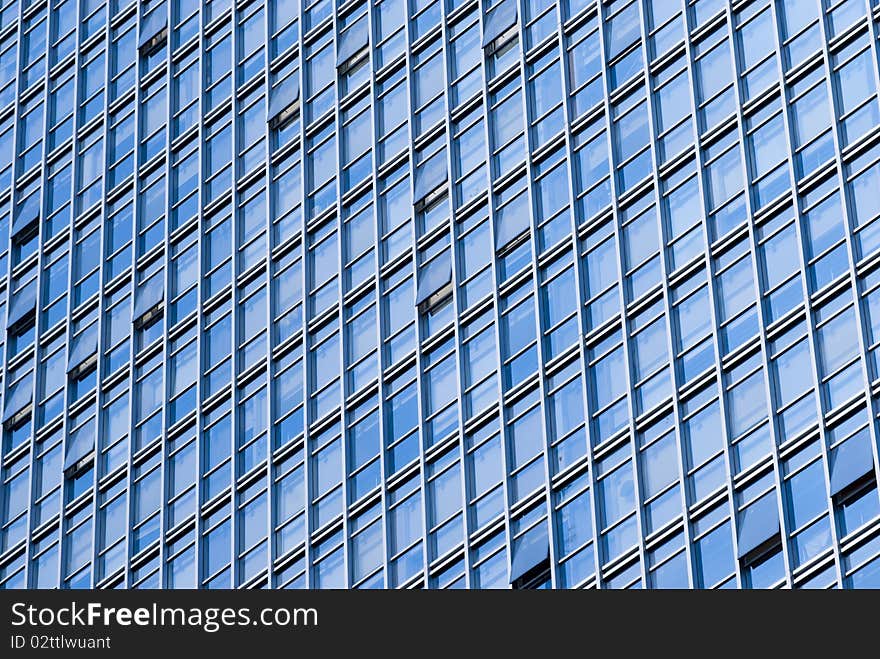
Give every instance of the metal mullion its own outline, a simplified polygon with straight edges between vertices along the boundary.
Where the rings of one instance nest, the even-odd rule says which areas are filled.
[[[339,300],[336,313],[338,318],[340,375],[339,380],[340,400],[339,404],[341,467],[342,515],[341,526],[344,582],[348,588],[351,584],[351,560],[348,540],[350,525],[349,517],[348,458],[347,442],[348,432],[346,408],[347,392],[347,331],[345,295],[343,280],[345,265],[344,238],[344,223],[342,218],[343,142],[340,95],[340,75],[335,63],[338,54],[339,38],[339,17],[338,4],[334,4],[332,12],[332,29],[333,43],[331,47],[334,54],[334,72],[336,92],[336,99],[333,110],[333,120],[336,152],[337,168],[335,173],[337,194],[334,204],[336,209],[335,216],[336,232],[338,271],[336,275],[337,299]],[[329,282],[324,282],[319,288]]]
[[[267,333],[266,366],[267,426],[265,438],[266,444],[266,497],[267,531],[266,572],[267,588],[272,589],[275,584],[274,536],[275,532],[274,518],[277,469],[274,460],[275,429],[273,421],[277,410],[274,401],[275,381],[273,375],[274,362],[273,319],[274,298],[273,287],[272,233],[274,210],[271,193],[272,173],[272,131],[267,125],[263,139],[265,147],[265,164],[262,178],[263,182],[266,213],[266,225],[265,248]],[[264,66],[263,79],[265,99],[264,104],[268,112],[268,107],[271,88],[271,71],[270,48],[272,35],[269,26],[269,13],[268,8],[263,14],[264,32]]]
[[[613,139],[614,121],[612,116],[610,97],[612,92],[607,67],[603,66],[602,74],[605,92],[603,100],[606,119],[606,141],[609,158],[610,181],[613,209],[611,219],[617,245],[617,265],[619,273],[618,297],[620,306],[619,314],[620,318],[617,328],[622,334],[623,357],[626,370],[627,391],[626,398],[629,415],[628,429],[630,450],[631,467],[634,477],[634,489],[639,490],[639,483],[636,461],[638,457],[637,453],[635,420],[631,376],[631,364],[626,311],[627,307],[625,291],[625,263],[623,259],[621,222],[620,218],[617,165],[613,147]],[[637,505],[635,513],[639,537],[638,544],[638,554],[640,574],[643,588],[647,585],[643,539],[644,537],[643,520]],[[600,3],[597,15],[599,46],[604,62],[606,50],[605,33],[605,13]],[[603,587],[602,566],[606,562],[598,556],[601,552],[600,541],[601,529],[597,525],[594,532],[597,542],[595,555],[597,559],[596,584],[599,588]],[[600,503],[594,490],[594,507]],[[594,512],[595,521],[598,521],[598,514]],[[641,81],[643,85],[647,88],[647,81]],[[647,72],[643,70],[642,77],[646,76]]]
[[[70,201],[71,218],[68,228],[68,282],[72,282],[75,237],[77,193],[77,176],[79,172],[78,156],[80,120],[80,112],[79,93],[81,68],[79,62],[81,53],[77,49],[72,60],[75,64],[73,77],[74,91],[74,102],[70,143],[71,196]],[[58,587],[63,588],[65,575],[64,562],[66,551],[65,535],[68,528],[65,499],[65,477],[62,472],[61,485],[61,504],[59,524],[60,541],[59,546],[59,574]],[[98,437],[97,432],[93,462],[92,507],[92,560],[95,554],[97,505],[97,449]],[[35,326],[35,334],[39,325],[40,294],[43,228],[41,223],[38,230],[41,247],[39,251],[37,298],[37,316]],[[62,419],[62,438],[65,456],[68,448],[68,436],[70,420],[70,407],[66,404]],[[66,330],[68,338],[73,327],[70,318],[73,291],[71,285],[68,289],[68,321]],[[76,11],[75,40],[78,46],[81,23],[81,3],[77,3]],[[45,130],[48,120],[48,93],[44,103],[44,154],[45,152]],[[105,113],[104,126],[104,160],[106,164],[106,115],[107,99],[105,95],[104,108]],[[32,415],[32,429],[35,429],[35,419],[36,405],[34,405]],[[93,561],[90,585],[94,588],[94,572],[95,566]],[[95,378],[99,381],[100,367],[100,356]],[[67,377],[63,389],[66,400],[67,394],[68,380]],[[35,337],[35,355],[40,341]],[[105,71],[109,65],[109,58],[105,56]],[[95,397],[99,395],[100,383],[97,383]],[[44,90],[48,91],[48,78],[46,78]],[[96,415],[100,415],[100,407],[96,405]],[[50,22],[47,17],[46,25],[48,31]],[[37,375],[35,366],[34,380],[36,384]],[[40,207],[44,209],[44,200],[41,200]],[[106,190],[106,178],[102,184]],[[12,254],[10,249],[10,268],[12,259]],[[69,340],[66,347],[69,355]],[[36,389],[32,400],[36,400]],[[106,198],[101,203],[106,206]],[[126,542],[130,541],[126,532]],[[51,9],[47,6],[47,13]]]
[[[231,514],[230,525],[231,546],[230,581],[230,588],[238,589],[238,520],[239,516],[238,493],[238,416],[239,381],[238,357],[241,331],[238,311],[242,296],[240,284],[238,230],[240,216],[238,186],[238,129],[239,128],[237,82],[239,64],[238,59],[238,19],[239,13],[237,5],[234,1],[229,9],[231,56],[230,80],[231,94],[229,101],[231,156],[231,189],[228,194],[231,211],[230,223],[231,237],[231,270],[232,274],[231,307],[232,331],[231,362],[230,366],[232,375],[230,398],[231,445],[230,450],[230,469],[231,477],[229,501]],[[250,281],[255,281],[260,275],[256,275]]]
[[[758,265],[758,240],[753,222],[749,222],[747,228],[749,254],[752,261],[751,271],[757,294],[756,311],[759,322],[759,343],[766,373],[764,389],[768,407],[769,429],[774,448],[772,452],[773,472],[776,490],[777,512],[780,528],[781,550],[785,571],[785,584],[790,589],[792,585],[792,564],[783,490],[784,484],[779,447],[778,431],[773,419],[775,414],[769,342],[767,336],[762,290],[762,279]],[[746,145],[745,125],[746,119],[742,108],[743,82],[734,60],[734,83],[738,102],[736,120],[740,144]],[[747,162],[748,152],[744,149],[741,167],[744,184],[745,202],[749,218],[754,218],[756,210],[751,188],[751,178]],[[794,163],[791,153],[791,130],[788,119],[788,112],[784,111],[783,116],[789,150],[787,160],[791,189],[796,190]],[[796,198],[792,204],[796,219],[796,228],[801,249],[802,264],[807,262],[800,230],[800,218]],[[775,3],[770,3],[776,39],[781,43],[781,35]],[[727,19],[732,38],[736,37],[732,10],[728,6]],[[777,57],[777,71],[780,82],[785,80],[781,63]],[[818,393],[818,385],[814,366],[812,388]],[[810,299],[806,281],[802,278],[805,300]],[[788,105],[783,81],[782,98],[784,109]],[[812,361],[816,364],[813,342],[809,341]],[[813,334],[811,325],[807,334]],[[734,512],[738,508],[734,499]],[[736,561],[739,569],[741,561]]]
[[[195,101],[191,102],[188,107],[198,106],[199,116],[194,127],[189,127],[187,131],[192,131],[198,155],[198,182],[195,195],[200,210],[196,222],[199,229],[199,236],[196,259],[199,275],[196,282],[196,293],[198,300],[198,308],[196,312],[196,348],[198,352],[198,376],[196,380],[196,418],[195,423],[196,479],[195,486],[196,508],[193,530],[195,537],[194,549],[196,557],[196,587],[201,589],[205,576],[205,562],[202,553],[202,538],[204,531],[204,520],[202,516],[202,501],[204,497],[204,476],[202,472],[202,457],[205,451],[203,444],[205,421],[202,405],[202,383],[205,377],[204,371],[205,363],[204,356],[205,312],[203,302],[204,289],[203,284],[206,278],[202,273],[205,266],[205,260],[203,256],[206,234],[205,227],[205,219],[201,212],[204,207],[205,151],[205,116],[203,110],[203,89],[205,85],[204,55],[205,51],[205,34],[203,18],[204,8],[203,3],[199,3],[197,22],[199,26],[195,62],[189,66],[198,66],[198,92]],[[169,90],[169,99],[173,90]]]
[[[26,585],[30,578],[30,568],[32,549],[30,545],[31,524],[30,520],[33,492],[34,464],[37,401],[36,394],[39,362],[38,353],[40,342],[39,332],[40,326],[40,297],[42,261],[42,224],[38,219],[37,236],[39,246],[37,250],[37,275],[35,279],[37,290],[37,299],[34,323],[34,342],[32,362],[33,368],[31,402],[31,430],[28,484],[28,520],[23,574]],[[19,111],[12,114],[12,131],[13,159],[11,165],[11,182],[9,190],[9,221],[11,226],[15,213],[15,203],[17,183],[16,166],[18,151],[18,141]],[[43,99],[43,128],[41,137],[43,154],[40,165],[40,178],[46,181],[46,132],[48,124],[48,89],[49,67],[47,51],[46,58],[46,69],[43,74],[43,86],[45,93]],[[58,529],[59,538],[58,547],[58,582],[59,588],[63,580],[64,518],[64,479],[62,475]],[[17,66],[15,79],[16,101],[12,106],[21,108],[19,81],[22,66]],[[8,254],[10,277],[13,269],[12,260],[12,235],[10,230]],[[47,41],[52,14],[51,8],[47,6],[45,28],[47,32]],[[13,47],[18,49],[16,61],[21,62],[21,34]],[[71,206],[75,197],[73,193],[75,178],[71,175]],[[45,195],[40,191],[40,209],[45,207]],[[11,298],[11,280],[7,285],[7,298]],[[68,259],[68,282],[70,278],[70,259]],[[67,446],[62,433],[62,447]],[[73,171],[73,154],[71,160],[71,174]],[[74,94],[76,94],[76,84],[74,80]],[[19,17],[19,27],[23,23]],[[40,213],[41,219],[45,213]]]
[[[723,382],[719,321],[717,314],[718,305],[713,281],[710,231],[708,218],[709,210],[700,141],[698,105],[695,94],[695,84],[696,78],[694,49],[691,43],[688,16],[688,2],[683,0],[683,11],[682,18],[685,23],[685,68],[690,84],[689,98],[694,125],[694,146],[697,183],[699,187],[702,210],[701,224],[705,248],[702,257],[707,280],[705,284],[713,316],[711,324],[711,334],[717,374],[712,380],[717,391],[721,415],[721,422],[726,444],[728,444],[727,418]],[[730,468],[732,463],[729,446],[725,446],[724,453],[726,468],[728,514],[730,518],[731,541],[736,555],[737,542],[736,525],[736,512]],[[686,480],[689,476],[685,460],[684,435],[680,426],[676,431],[678,448],[681,456],[682,479]],[[739,560],[734,560],[734,578],[742,585],[742,578]],[[686,533],[690,534],[690,528],[687,497],[685,492],[686,507],[685,512]],[[698,568],[695,560],[691,566],[694,571]],[[697,341],[688,350],[696,347],[701,341]],[[698,285],[690,294],[703,286]],[[734,65],[733,78],[737,77]],[[770,402],[769,392],[765,392]],[[760,299],[757,303],[760,312]],[[771,421],[771,433],[774,426]]]
[[[38,218],[37,235],[38,245],[37,275],[36,280],[37,290],[35,310],[34,343],[32,361],[33,366],[31,404],[31,432],[28,463],[27,511],[26,544],[24,554],[24,564],[23,575],[26,586],[29,586],[33,549],[31,541],[31,515],[33,506],[35,438],[37,429],[36,424],[37,399],[39,368],[41,297],[42,248],[43,238],[42,223]],[[40,167],[40,178],[45,183],[48,168],[46,158],[49,94],[49,52],[47,47],[43,84],[44,89],[43,104],[42,157]],[[19,118],[19,111],[12,113],[13,156],[10,168],[11,182],[8,199],[10,212],[9,221],[11,227],[15,215],[15,203],[17,183],[17,150]],[[62,564],[63,566],[64,480],[62,474],[60,499],[61,507],[57,532],[59,533],[58,556],[59,577],[57,582],[60,588],[63,577]],[[15,81],[16,101],[12,105],[20,109],[20,80],[22,68],[20,64],[22,36],[19,29],[19,36],[16,42],[17,56],[16,60],[19,64],[16,68]],[[47,3],[45,27],[47,44],[49,43],[50,25],[52,18],[51,8]],[[10,280],[13,267],[12,233],[10,227],[9,244],[7,252],[10,272]],[[39,218],[44,218],[45,196],[41,185],[39,205],[40,211]],[[7,369],[2,370],[3,380],[0,384],[0,392],[8,387]],[[11,281],[6,286],[7,308],[7,315],[12,296]],[[71,175],[71,207],[75,199],[74,188],[74,177]],[[71,258],[68,258],[68,282],[70,279]],[[66,447],[66,442],[62,434],[62,447]],[[72,154],[71,159],[71,174],[74,167]],[[8,345],[8,336],[4,343],[4,350]],[[74,94],[78,86],[74,81]],[[23,24],[19,15],[19,27]],[[76,24],[78,30],[79,20]]]
[[[506,541],[503,551],[507,553],[506,565],[509,573],[511,544],[509,540],[510,536],[509,460],[507,451],[506,428],[504,421],[504,399],[503,362],[501,358],[500,311],[500,297],[498,289],[498,276],[497,255],[494,247],[496,234],[495,215],[493,208],[493,154],[489,128],[491,110],[488,73],[485,50],[480,47],[480,66],[482,73],[482,91],[486,99],[483,131],[488,155],[488,166],[489,183],[487,191],[487,218],[492,254],[489,266],[492,274],[493,284],[492,290],[493,330],[496,348],[495,373],[499,394],[496,428],[500,428],[499,437],[503,470],[501,483],[504,499],[504,534]],[[465,513],[467,535],[465,553],[465,565],[468,587],[472,584],[471,572],[475,567],[472,560],[470,542],[472,534],[476,529],[472,530],[470,522],[470,497],[466,497],[465,504],[468,508]],[[482,11],[478,11],[478,24],[481,38],[484,32],[486,14]],[[520,73],[520,89],[515,93],[525,94],[525,81]],[[468,480],[467,465],[463,463],[463,479]],[[490,424],[492,420],[486,419],[486,425]],[[523,126],[527,120],[523,115]],[[467,454],[462,454],[463,462]],[[469,452],[472,460],[473,451]]]
[[[584,426],[586,430],[588,465],[587,473],[589,493],[591,504],[590,517],[593,530],[592,544],[593,548],[594,569],[593,578],[596,588],[601,588],[601,569],[602,563],[600,557],[599,527],[597,481],[595,470],[594,444],[592,434],[592,416],[589,403],[588,386],[588,366],[590,366],[589,357],[586,347],[586,337],[592,332],[586,331],[586,326],[582,323],[579,341],[579,352],[582,362],[582,392],[584,396],[585,421]],[[582,242],[575,231],[575,267],[579,269],[583,258],[582,249]],[[606,143],[610,132],[608,101],[605,95],[603,101]],[[578,305],[579,318],[583,316],[585,306],[591,301],[583,302],[586,290],[582,291]],[[602,20],[597,14],[597,36],[602,34]],[[605,79],[607,72],[604,65],[599,75],[603,80],[603,88],[607,87]],[[612,230],[618,253],[620,246],[615,225]],[[604,291],[594,296],[591,300],[596,300],[611,290],[610,286]],[[567,122],[566,136],[571,140],[571,124]],[[578,275],[579,288],[583,288],[583,277]],[[610,173],[610,185],[615,186],[613,172]],[[619,290],[624,284],[620,278],[616,284]],[[572,204],[577,200],[572,194]],[[603,36],[598,36],[601,44]],[[576,151],[570,151],[572,157]],[[609,151],[609,169],[611,165]],[[572,208],[573,217],[576,209]],[[609,224],[614,223],[613,218]]]
[[[422,561],[422,580],[427,588],[428,562],[427,558],[428,542],[427,511],[427,491],[425,473],[425,429],[421,421],[424,417],[423,391],[422,336],[419,310],[416,307],[415,320],[415,332],[416,344],[414,360],[416,379],[418,417],[420,421],[416,430],[419,441],[419,466],[418,475],[421,493]],[[413,198],[416,167],[414,117],[420,108],[413,107],[412,101],[414,92],[412,82],[416,71],[413,67],[413,40],[408,26],[412,21],[409,9],[405,2],[405,19],[404,28],[406,35],[406,56],[404,69],[409,113],[407,124],[409,139],[408,149],[410,198]],[[418,253],[417,238],[411,251],[412,275],[414,289],[418,286]],[[416,236],[416,213],[414,205],[411,211],[412,236]],[[426,107],[440,96],[424,104],[420,107]],[[427,42],[423,37],[417,41]],[[441,92],[445,97],[445,90]]]
[[[872,53],[872,70],[875,87],[874,102],[880,102],[880,69],[878,69],[878,62],[880,62],[880,44],[878,44],[878,36],[875,27],[877,18],[875,17],[876,11],[871,6],[870,0],[865,0],[867,5],[867,20],[868,26],[867,35],[869,43],[869,47]],[[875,455],[875,460],[878,456],[879,455]]]
[[[831,66],[831,56],[829,51],[827,18],[820,16],[820,29],[823,35],[822,56],[826,73],[825,82],[832,112],[832,122],[831,131],[835,149],[836,176],[843,206],[846,225],[845,238],[851,273],[852,284],[848,288],[852,291],[857,327],[857,337],[865,395],[865,405],[869,413],[869,426],[874,466],[875,480],[880,476],[880,453],[874,401],[870,394],[871,377],[866,360],[867,351],[865,334],[866,320],[862,307],[859,292],[859,279],[854,271],[855,251],[853,232],[854,220],[847,193],[847,184],[841,152],[841,125],[836,119],[838,115],[839,98],[835,93],[832,78],[835,74]],[[827,500],[831,523],[835,536],[832,541],[839,584],[843,587],[844,577],[839,543],[837,539],[841,537],[840,524],[834,512],[834,499],[829,496]],[[824,430],[824,411],[821,404],[822,390],[818,390],[822,420],[822,453],[828,467],[823,474],[828,493],[830,490],[830,453],[827,440],[827,434]],[[872,63],[875,83],[878,79],[876,41],[869,7],[870,40],[875,56]],[[814,333],[814,315],[809,309],[808,328]],[[813,349],[814,364],[818,366]]]
[[[564,138],[565,142],[565,154],[568,170],[567,182],[569,191],[573,258],[573,267],[576,280],[577,302],[576,314],[579,331],[576,361],[580,364],[580,390],[584,403],[584,419],[582,429],[576,430],[574,434],[582,432],[586,443],[587,472],[588,486],[590,491],[591,505],[590,515],[593,533],[594,574],[598,584],[600,566],[598,562],[598,543],[596,537],[599,528],[595,484],[593,440],[589,413],[587,409],[588,393],[588,357],[585,346],[586,322],[583,300],[586,296],[581,254],[581,241],[578,236],[577,194],[573,183],[575,154],[571,123],[571,97],[575,90],[569,92],[567,83],[570,79],[569,38],[560,28],[562,54],[560,58],[563,83],[563,109],[565,120]],[[555,501],[551,492],[550,496],[551,538],[551,547],[555,548],[558,529]],[[551,567],[551,572],[556,575],[554,585],[559,588],[558,559],[554,556]],[[581,90],[599,77],[594,75],[591,80],[581,86]],[[560,5],[559,25],[563,24],[562,9]],[[552,486],[548,479],[548,492]],[[574,436],[570,433],[566,438]],[[601,31],[600,23],[597,30]]]
[[[141,92],[140,87],[141,71],[143,64],[139,51],[135,56],[134,66],[133,117],[133,134],[132,211],[131,215],[132,229],[131,249],[133,254],[131,269],[131,282],[130,305],[132,312],[132,324],[137,320],[133,315],[138,286],[138,263],[141,259],[138,253],[138,227],[140,216],[138,200],[138,193],[141,181],[141,142],[140,105]],[[138,329],[133,329],[130,338],[130,361],[127,381],[129,385],[129,424],[126,475],[129,495],[126,508],[126,555],[128,563],[125,579],[126,587],[133,586],[131,572],[131,528],[133,516],[133,493],[135,485],[132,452],[135,429],[135,403],[137,338]],[[140,11],[135,10],[133,31],[138,34],[142,23]],[[162,572],[161,545],[160,550],[158,574],[161,583]],[[166,182],[168,174],[166,162]],[[145,554],[142,549],[138,554]]]
[[[169,354],[170,350],[169,332],[170,328],[170,289],[171,256],[169,235],[170,231],[170,181],[172,173],[171,166],[170,127],[166,121],[165,127],[164,164],[165,174],[164,205],[163,209],[164,217],[164,308],[161,321],[164,325],[164,335],[161,340],[163,345],[162,371],[162,389],[167,401],[169,380],[168,373],[170,366]],[[166,433],[168,420],[167,405],[162,405],[160,412],[163,432],[160,441],[160,485],[161,491],[159,513],[159,579],[164,588],[166,577],[166,559],[165,518],[167,482],[166,465],[168,454],[168,445]],[[171,117],[171,83],[171,31],[169,30],[164,46],[166,50],[165,63],[165,117]],[[171,26],[170,9],[170,2],[164,10],[168,13],[167,22]]]
[[[297,47],[298,51],[297,59],[299,64],[296,71],[289,76],[299,76],[300,95],[298,116],[299,128],[299,188],[300,236],[298,248],[300,252],[301,302],[303,313],[301,343],[301,362],[303,422],[302,452],[303,456],[303,498],[304,537],[303,558],[304,568],[303,578],[307,588],[312,587],[311,552],[311,533],[312,529],[311,500],[311,487],[309,439],[310,410],[309,385],[310,361],[309,356],[308,276],[308,247],[306,225],[306,202],[307,198],[306,177],[306,155],[305,123],[307,104],[304,68],[306,59],[303,28],[303,9],[300,5],[296,16],[299,24]],[[267,158],[267,162],[271,164],[272,158],[271,153]],[[290,156],[296,151],[290,151]]]
[[[99,491],[98,484],[100,480],[98,472],[99,445],[102,437],[102,401],[102,357],[103,317],[107,299],[104,294],[104,272],[103,268],[106,240],[105,228],[107,209],[107,195],[108,183],[106,175],[108,168],[108,155],[107,142],[109,138],[108,96],[105,92],[104,99],[103,124],[103,155],[104,167],[102,187],[105,192],[102,196],[98,218],[101,233],[100,242],[100,256],[98,268],[99,290],[96,325],[98,333],[96,361],[95,418],[95,439],[93,451],[93,533],[91,584],[92,589],[99,581],[96,576],[98,562],[98,514],[99,510],[98,499]],[[104,25],[105,37],[104,45],[105,53],[105,80],[109,79],[110,65],[110,22],[108,18]],[[74,243],[71,236],[68,252],[69,282],[73,271]],[[72,286],[68,290],[68,311],[72,305]],[[71,197],[71,212],[75,201],[75,193]],[[66,336],[71,337],[72,323]],[[75,191],[75,177],[71,176]],[[126,491],[126,497],[130,500],[130,492]],[[126,550],[126,568],[128,561],[128,554]],[[70,340],[67,344],[69,357]],[[71,158],[75,158],[75,150]],[[78,19],[77,30],[80,24]]]
[[[547,424],[546,387],[544,374],[545,364],[540,303],[540,283],[538,263],[539,252],[537,242],[539,238],[535,215],[535,200],[533,175],[532,134],[533,125],[530,116],[528,64],[524,47],[526,32],[522,18],[524,14],[524,0],[519,0],[517,4],[519,16],[517,22],[520,51],[518,66],[522,83],[522,107],[524,123],[524,140],[526,148],[525,159],[525,193],[527,197],[530,214],[529,236],[531,245],[530,279],[533,287],[532,293],[529,297],[535,311],[535,339],[538,361],[538,385],[540,401],[542,425],[542,441],[541,458],[543,462],[545,514],[549,518],[544,523],[550,525],[547,531],[551,533],[551,539],[549,545],[551,588],[556,588],[555,561],[555,550],[552,533],[555,529],[552,522],[552,495],[550,486],[549,455],[550,449],[546,430]],[[557,32],[555,49],[547,47],[545,56],[554,50],[560,69],[560,81],[562,97],[566,95],[562,78],[562,59],[560,38]],[[508,527],[508,567],[512,570],[513,550],[513,538]],[[548,117],[556,110],[551,110],[542,116]],[[553,64],[544,67],[543,71],[549,69]],[[564,105],[557,105],[555,109],[564,108]],[[505,475],[508,479],[511,475],[508,470]],[[499,355],[501,347],[499,343]]]
[[[457,404],[458,410],[458,436],[459,458],[458,465],[461,500],[460,519],[459,525],[462,531],[463,559],[465,571],[465,585],[470,586],[468,541],[467,506],[467,475],[465,457],[467,449],[464,434],[465,420],[464,375],[461,322],[458,288],[454,283],[461,280],[461,270],[456,253],[459,232],[456,220],[455,189],[456,184],[453,171],[452,151],[454,147],[451,114],[451,102],[449,96],[451,89],[448,43],[449,32],[447,8],[446,3],[441,3],[441,45],[444,79],[450,81],[447,86],[449,92],[444,94],[446,142],[447,189],[446,200],[449,216],[447,221],[449,225],[448,234],[450,244],[448,250],[453,276],[452,299],[449,303],[453,308],[453,332],[456,356],[455,360],[456,380],[459,396]],[[426,572],[425,588],[429,588],[428,573],[432,560],[427,554],[427,535],[426,537],[426,552],[424,561]],[[487,122],[486,109],[483,106],[483,122]],[[487,142],[484,146],[484,154],[488,146]]]
[[[20,17],[15,28],[7,31],[9,36],[16,34],[15,42],[9,50],[15,51],[16,71],[13,76],[14,99],[8,104],[12,111],[9,116],[11,121],[12,155],[12,161],[9,166],[10,185],[7,195],[0,193],[0,200],[6,195],[9,205],[9,222],[11,227],[15,213],[15,203],[17,147],[19,134],[19,119],[21,104],[20,84],[21,70],[20,59],[22,55],[21,43],[23,38],[22,29],[22,22]],[[8,270],[12,271],[12,236],[8,235],[6,249],[8,257]],[[10,288],[5,276],[1,277],[6,288],[6,296],[9,297]],[[8,313],[8,302],[6,312],[3,316],[4,324]],[[29,505],[31,501],[31,488],[29,484]],[[49,21],[47,19],[47,42],[48,38]],[[47,120],[44,117],[44,140],[45,138],[45,124]],[[59,543],[59,565],[60,561],[61,548]],[[5,377],[5,368],[1,375]],[[48,92],[45,99],[48,103]],[[49,69],[47,60],[47,74]],[[28,575],[26,571],[25,575],[26,579]],[[5,349],[5,339],[3,347]]]

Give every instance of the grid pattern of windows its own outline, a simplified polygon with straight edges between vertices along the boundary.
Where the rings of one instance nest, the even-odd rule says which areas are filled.
[[[880,367],[880,2],[874,0],[305,0],[0,0],[0,411],[0,588],[547,588],[880,587],[880,515],[878,437]]]

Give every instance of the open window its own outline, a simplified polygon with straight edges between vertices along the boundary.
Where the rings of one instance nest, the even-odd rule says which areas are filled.
[[[37,232],[38,228],[38,221],[40,213],[40,198],[38,194],[33,194],[19,207],[11,228],[10,233],[13,242],[17,244],[22,244],[27,242],[33,238]]]
[[[367,59],[369,38],[367,18],[365,14],[344,31],[340,33],[337,42],[337,56],[336,65],[340,74],[344,75],[363,61]]]
[[[271,130],[280,128],[286,125],[299,114],[300,96],[299,72],[295,72],[270,90],[267,117],[267,122]]]
[[[773,490],[749,505],[742,513],[738,537],[738,556],[750,587],[761,588],[773,585],[784,575],[784,566],[782,562],[782,542],[776,494]]]
[[[78,498],[91,489],[93,481],[93,471],[95,460],[95,426],[93,421],[85,424],[69,435],[67,440],[63,470],[66,481],[65,488],[65,498],[68,503]]]
[[[88,423],[78,429],[68,439],[63,468],[65,475],[69,478],[75,477],[91,466],[95,445],[94,424]]]
[[[452,265],[450,256],[447,252],[436,257],[431,261],[421,267],[418,277],[416,304],[421,313],[425,313],[445,302],[452,294]]]
[[[27,377],[20,380],[14,385],[10,389],[7,393],[3,413],[3,425],[10,428],[19,425],[26,417],[30,416],[32,399],[33,399],[33,382],[31,377]]]
[[[18,329],[23,326],[33,323],[35,316],[37,286],[35,279],[15,293],[9,308],[7,324],[7,334],[16,334]]]
[[[495,248],[499,254],[509,251],[523,241],[528,235],[531,219],[528,207],[528,197],[526,193],[522,193],[508,203],[498,209],[495,216],[496,221]]]
[[[67,372],[69,379],[68,392],[72,401],[77,400],[94,389],[97,383],[98,324],[94,321],[92,324],[79,332],[72,340],[69,347]]]
[[[878,492],[877,481],[873,473],[869,473],[856,480],[848,487],[837,494],[833,499],[838,518],[841,535],[849,535],[880,515],[880,496]]]
[[[489,55],[498,50],[511,40],[516,33],[517,11],[517,0],[503,0],[488,12],[485,19],[482,45]]]
[[[36,303],[37,281],[33,280],[18,290],[12,297],[8,311],[6,332],[10,355],[17,354],[35,341],[36,314]]]
[[[440,189],[448,178],[448,172],[445,151],[441,151],[424,161],[416,170],[414,178],[413,197],[413,203],[417,213],[432,204],[444,192]]]
[[[513,546],[510,579],[511,588],[519,590],[549,588],[550,584],[550,554],[549,537],[546,521],[543,521],[515,541]]]
[[[133,313],[132,317],[134,325],[138,329],[148,326],[156,318],[161,314],[162,306],[164,299],[164,290],[163,273],[159,272],[143,283],[136,289]]]
[[[71,343],[68,355],[68,363],[67,372],[69,376],[76,378],[90,369],[96,363],[98,346],[98,331],[97,322],[93,324],[75,336]]]
[[[873,478],[874,464],[870,435],[866,433],[860,433],[840,444],[831,451],[830,460],[830,493],[833,499],[845,498],[848,491],[859,484],[866,476]]]
[[[848,535],[880,514],[880,503],[874,466],[873,452],[869,433],[863,432],[851,437],[831,450],[830,455],[830,492],[838,519],[841,535]]]
[[[499,265],[499,270],[502,280],[530,264],[532,260],[530,237],[530,231],[532,220],[529,210],[529,202],[527,192],[524,189],[510,199],[505,201],[504,205],[495,210],[495,249]]]
[[[141,55],[148,56],[156,52],[164,42],[167,37],[168,31],[168,21],[167,12],[163,6],[154,11],[144,18],[141,24],[140,35],[138,42],[138,49]]]

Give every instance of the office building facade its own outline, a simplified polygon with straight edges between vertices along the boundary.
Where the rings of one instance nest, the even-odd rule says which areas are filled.
[[[379,0],[249,1],[1,0],[0,13],[0,310],[3,332],[0,588],[855,588],[880,586],[877,398],[880,394],[880,4],[875,0]]]

